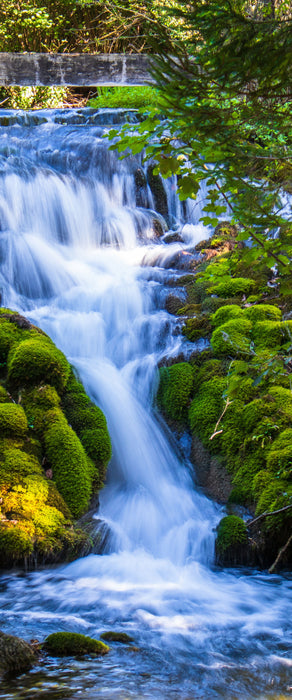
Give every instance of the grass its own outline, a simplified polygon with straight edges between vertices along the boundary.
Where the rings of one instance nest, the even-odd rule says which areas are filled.
[[[133,108],[137,109],[145,107],[149,108],[149,107],[157,105],[157,98],[158,92],[155,88],[148,86],[137,86],[133,87],[121,86],[115,87],[105,87],[97,88],[97,96],[88,101],[87,106],[95,108]]]

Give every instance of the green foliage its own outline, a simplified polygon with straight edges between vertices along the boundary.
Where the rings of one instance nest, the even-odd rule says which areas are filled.
[[[60,411],[56,410],[47,413],[47,422],[48,426],[44,433],[44,442],[47,456],[52,468],[55,483],[60,493],[69,507],[74,517],[77,517],[84,513],[88,506],[91,493],[91,481],[85,452],[74,430],[70,427]]]
[[[55,387],[57,391],[62,392],[66,384],[69,373],[69,365],[63,353],[44,335],[40,335],[24,341],[19,344],[16,349],[12,349],[8,359],[8,376],[11,383],[20,387],[35,385],[42,383],[48,383]]]
[[[3,89],[0,88],[0,95],[2,104],[5,108],[18,109],[42,109],[46,108],[54,109],[63,107],[67,92],[67,88],[54,86],[55,87],[30,86],[24,87],[15,86]]]
[[[135,152],[145,150],[145,156],[154,160],[158,171],[165,177],[174,174],[179,175],[178,190],[181,199],[195,198],[202,181],[208,185],[208,196],[202,221],[214,227],[229,204],[233,223],[239,226],[238,241],[250,240],[251,245],[244,250],[244,259],[250,266],[262,260],[272,266],[277,262],[280,270],[289,272],[292,252],[291,237],[285,240],[270,234],[280,229],[291,232],[290,218],[279,196],[283,181],[279,175],[282,168],[291,165],[291,80],[290,69],[292,49],[291,31],[292,19],[278,15],[268,18],[264,13],[260,18],[250,13],[244,0],[217,0],[199,1],[187,6],[183,0],[178,0],[175,12],[188,39],[169,41],[168,46],[157,47],[158,56],[153,67],[153,75],[160,92],[160,100],[138,127],[125,127],[117,145],[120,153],[132,148]]]
[[[57,632],[49,635],[45,640],[43,647],[45,651],[53,656],[77,656],[90,655],[99,656],[108,653],[109,647],[102,642],[81,634],[68,632]]]
[[[174,365],[168,368],[162,368],[160,371],[160,383],[157,398],[158,405],[161,407],[166,416],[172,419],[180,421],[184,418],[191,394],[194,380],[193,370],[190,364],[183,362]]]
[[[0,406],[0,431],[5,435],[9,434],[18,436],[22,436],[26,433],[28,425],[25,413],[22,407],[16,404],[12,403],[2,403]]]
[[[234,515],[230,515],[224,517],[220,522],[217,531],[217,535],[216,546],[220,553],[224,553],[228,548],[236,546],[245,543],[247,540],[247,532],[245,523],[242,519]]]
[[[250,337],[250,331],[252,326],[251,322],[243,318],[236,318],[225,323],[214,330],[211,339],[211,345],[215,353],[221,355],[246,355],[250,354],[250,346],[251,342]]]

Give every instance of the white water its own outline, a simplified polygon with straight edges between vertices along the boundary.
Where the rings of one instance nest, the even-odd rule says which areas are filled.
[[[173,449],[150,410],[157,382],[157,364],[161,358],[190,350],[177,331],[177,320],[163,309],[167,286],[178,274],[168,269],[177,254],[208,234],[197,221],[196,208],[182,232],[185,244],[165,244],[155,239],[152,214],[153,200],[150,191],[144,193],[149,209],[135,209],[134,169],[138,166],[132,159],[118,163],[114,154],[108,154],[96,127],[60,127],[52,120],[29,129],[18,126],[5,128],[0,187],[0,238],[2,305],[17,309],[43,328],[63,351],[76,368],[90,396],[105,411],[113,446],[113,457],[96,519],[108,532],[104,556],[92,555],[55,571],[31,574],[24,579],[12,575],[3,581],[1,626],[27,636],[43,636],[61,628],[97,635],[104,629],[124,629],[133,633],[145,655],[136,658],[136,667],[158,679],[133,695],[130,672],[120,688],[117,679],[128,660],[119,660],[109,667],[105,698],[184,697],[271,697],[275,689],[289,694],[289,662],[287,657],[291,632],[291,583],[283,578],[213,570],[214,528],[221,516],[220,508],[195,490],[189,470]],[[95,682],[89,683],[87,670],[79,669],[82,696],[100,698]],[[181,214],[169,183],[170,219]],[[175,678],[170,688],[160,668],[171,665]],[[64,683],[65,669],[59,669],[59,683]],[[265,672],[267,662],[274,668],[270,676]],[[70,679],[72,698],[76,694]]]

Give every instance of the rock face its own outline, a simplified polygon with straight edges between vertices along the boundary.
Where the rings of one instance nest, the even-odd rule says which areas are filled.
[[[18,675],[27,671],[36,663],[36,656],[30,644],[17,637],[0,632],[0,674]]]

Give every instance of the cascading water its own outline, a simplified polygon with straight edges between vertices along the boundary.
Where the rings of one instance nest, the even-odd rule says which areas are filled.
[[[97,636],[105,629],[123,629],[132,633],[139,648],[132,656],[129,650],[115,650],[102,662],[52,662],[7,686],[2,697],[91,698],[264,698],[290,693],[288,652],[291,647],[291,580],[241,572],[216,571],[212,567],[215,528],[221,509],[195,490],[189,470],[172,447],[150,410],[157,379],[157,363],[163,358],[191,352],[187,342],[180,337],[177,319],[163,310],[170,285],[181,273],[172,268],[206,233],[198,223],[200,202],[192,212],[186,208],[184,214],[192,218],[179,230],[183,243],[165,243],[155,234],[164,227],[161,218],[153,213],[154,198],[145,181],[137,193],[137,172],[144,174],[136,158],[119,161],[101,137],[107,120],[118,118],[116,113],[85,111],[47,112],[30,115],[0,112],[1,134],[0,159],[0,246],[2,305],[21,311],[51,336],[76,368],[91,398],[99,404],[106,414],[113,446],[113,456],[95,524],[105,533],[104,556],[93,555],[50,571],[2,577],[1,629],[29,638],[42,637],[61,628]],[[170,181],[167,186],[168,217],[171,225],[182,215]]]

